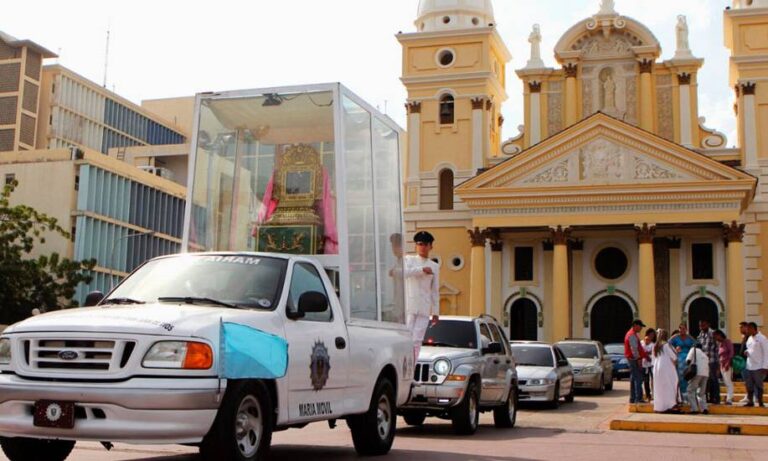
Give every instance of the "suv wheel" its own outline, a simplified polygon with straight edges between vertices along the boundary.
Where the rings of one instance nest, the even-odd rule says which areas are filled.
[[[476,432],[479,422],[479,391],[476,381],[472,380],[468,386],[463,401],[452,410],[451,415],[454,430],[457,434],[464,435],[470,435]]]
[[[513,428],[516,422],[517,408],[518,399],[516,386],[511,387],[506,403],[502,405],[494,408],[494,423],[496,428]]]
[[[34,460],[55,461],[63,461],[69,456],[75,445],[74,441],[53,440],[45,439],[15,438],[6,438],[2,437],[0,443],[3,451],[10,461],[30,461]]]

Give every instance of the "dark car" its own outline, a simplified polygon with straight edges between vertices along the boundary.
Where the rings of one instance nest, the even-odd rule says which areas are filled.
[[[605,344],[605,349],[613,365],[613,377],[615,380],[619,380],[623,377],[629,377],[630,373],[629,364],[624,355],[624,344],[620,343]]]

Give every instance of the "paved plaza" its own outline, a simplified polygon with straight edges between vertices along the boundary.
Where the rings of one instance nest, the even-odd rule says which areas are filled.
[[[494,429],[490,412],[482,416],[480,429],[474,436],[460,437],[453,435],[449,422],[432,418],[421,428],[407,427],[400,418],[394,447],[389,455],[379,459],[396,460],[438,460],[442,461],[481,460],[499,461],[552,460],[640,459],[650,457],[655,461],[674,460],[718,461],[733,460],[746,461],[766,459],[766,437],[646,433],[611,431],[608,427],[611,419],[627,416],[628,382],[616,382],[616,390],[603,396],[578,394],[574,404],[563,404],[557,411],[527,405],[519,412],[517,427],[510,430]],[[359,459],[352,446],[351,437],[343,422],[334,430],[329,430],[326,423],[316,423],[302,430],[291,430],[274,434],[271,460],[284,461],[300,459],[322,461]],[[99,444],[80,443],[69,459],[77,461],[193,461],[198,459],[195,448],[168,446],[159,447],[119,445],[108,454]]]

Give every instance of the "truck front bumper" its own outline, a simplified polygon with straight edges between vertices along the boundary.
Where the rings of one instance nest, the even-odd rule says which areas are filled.
[[[214,378],[191,379],[187,378],[136,378],[116,383],[58,383],[29,380],[10,374],[1,374],[0,379],[0,435],[7,437],[25,437],[51,439],[103,441],[151,444],[180,443],[199,443],[214,422],[220,404],[219,380]],[[33,409],[37,400],[75,402],[75,424],[73,429],[60,429],[34,426]],[[221,382],[222,394],[227,382]]]
[[[424,410],[443,410],[454,406],[461,402],[464,395],[467,382],[447,382],[439,384],[414,383],[410,399],[400,408],[411,410],[417,409]]]

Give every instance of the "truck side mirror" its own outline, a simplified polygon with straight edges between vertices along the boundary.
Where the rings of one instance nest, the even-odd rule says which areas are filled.
[[[298,308],[299,312],[304,314],[309,313],[316,313],[325,312],[328,308],[328,300],[325,294],[317,291],[309,291],[302,294],[299,299]]]
[[[501,343],[495,342],[488,344],[488,347],[484,348],[483,348],[482,352],[484,355],[487,354],[497,354],[502,353],[503,349]]]
[[[104,294],[99,291],[93,291],[88,293],[85,299],[84,303],[84,307],[88,307],[95,306],[104,299]]]

